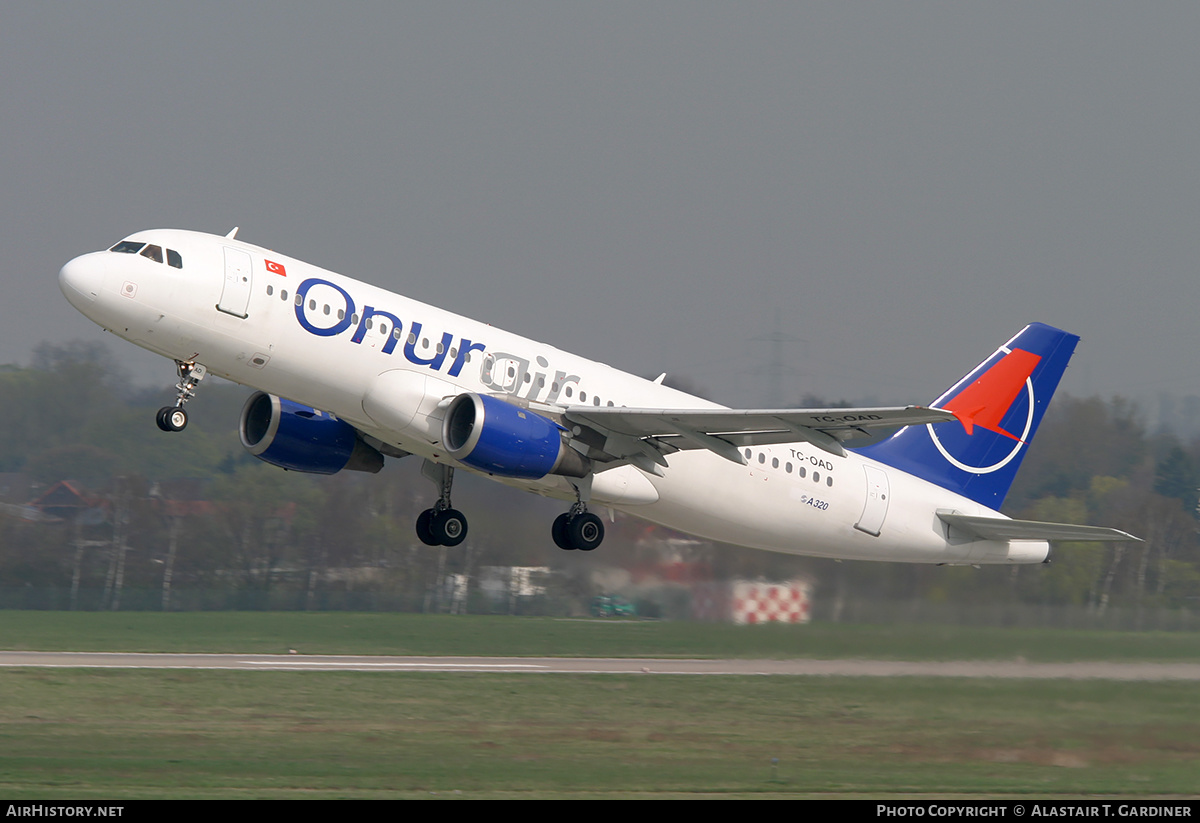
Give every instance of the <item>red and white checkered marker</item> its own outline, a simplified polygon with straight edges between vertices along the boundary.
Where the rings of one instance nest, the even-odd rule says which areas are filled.
[[[732,607],[734,623],[740,625],[774,622],[793,623],[807,623],[810,619],[810,602],[807,585],[801,583],[781,584],[772,584],[743,582],[734,584]]]

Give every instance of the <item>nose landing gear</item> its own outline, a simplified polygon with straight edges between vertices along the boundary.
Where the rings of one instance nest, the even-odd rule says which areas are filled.
[[[206,367],[193,361],[183,361],[175,360],[179,381],[176,387],[178,393],[175,405],[163,407],[157,412],[156,423],[161,430],[167,432],[180,432],[187,426],[188,416],[183,405],[193,397],[195,388],[207,373]]]

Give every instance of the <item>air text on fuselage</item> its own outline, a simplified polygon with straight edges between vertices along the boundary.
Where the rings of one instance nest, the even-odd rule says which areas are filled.
[[[321,337],[333,337],[354,329],[350,341],[361,345],[371,332],[386,338],[381,347],[382,353],[392,355],[403,338],[403,354],[407,362],[441,372],[449,359],[450,364],[445,373],[450,377],[459,377],[473,350],[484,354],[478,378],[483,385],[496,391],[550,403],[555,403],[568,384],[579,383],[580,377],[557,369],[545,397],[538,397],[547,382],[549,360],[539,355],[534,362],[514,354],[487,351],[486,344],[463,338],[453,347],[454,334],[445,332],[430,354],[418,353],[418,345],[425,349],[430,348],[430,340],[422,337],[423,323],[412,321],[405,337],[403,320],[393,312],[365,304],[359,314],[353,298],[347,290],[332,282],[321,278],[307,278],[297,288],[294,309],[296,320],[306,332]],[[308,297],[314,287],[322,287],[322,301]],[[342,303],[332,308],[326,299]],[[320,324],[333,320],[332,326]]]

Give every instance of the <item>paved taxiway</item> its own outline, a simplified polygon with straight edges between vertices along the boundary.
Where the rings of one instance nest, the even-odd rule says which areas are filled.
[[[1104,679],[1133,681],[1200,680],[1200,664],[1176,663],[1108,663],[1104,662],[1036,663],[1021,661],[967,661],[921,662],[850,660],[735,660],[469,657],[421,657],[219,654],[166,654],[0,651],[0,667],[195,669],[222,669],[268,671],[311,671],[556,673],[856,676],[937,676],[952,677]]]

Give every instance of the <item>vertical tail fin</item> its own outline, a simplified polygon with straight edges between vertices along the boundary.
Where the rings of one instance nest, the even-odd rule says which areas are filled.
[[[912,474],[994,509],[1000,508],[1045,411],[1075,349],[1079,337],[1043,324],[1030,324],[931,404],[955,413],[963,425],[951,423],[904,428],[885,441],[857,450],[859,454]]]

